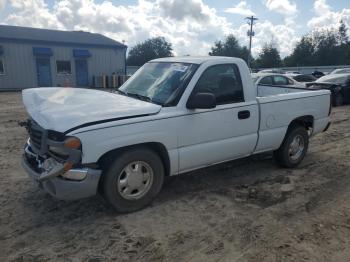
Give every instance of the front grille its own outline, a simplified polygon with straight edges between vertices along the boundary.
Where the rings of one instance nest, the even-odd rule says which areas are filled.
[[[43,129],[36,123],[32,120],[29,121],[28,130],[31,144],[37,149],[40,150],[42,149],[43,134],[44,136],[44,129]]]

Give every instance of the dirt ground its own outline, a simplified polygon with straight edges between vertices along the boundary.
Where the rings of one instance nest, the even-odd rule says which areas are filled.
[[[121,215],[114,213],[99,196],[80,201],[66,202],[56,200],[38,189],[21,169],[20,160],[23,145],[26,139],[26,131],[16,123],[26,118],[19,93],[0,93],[0,261],[202,261],[350,261],[350,106],[335,108],[332,114],[332,126],[329,131],[313,138],[308,155],[298,169],[279,169],[269,155],[258,156],[213,167],[184,175],[168,178],[162,191],[152,206],[136,213]]]

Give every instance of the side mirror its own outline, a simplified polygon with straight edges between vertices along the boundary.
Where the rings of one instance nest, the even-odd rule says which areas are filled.
[[[216,106],[216,99],[214,94],[210,93],[197,93],[193,96],[191,96],[187,103],[187,108],[190,109],[208,109],[215,108]]]

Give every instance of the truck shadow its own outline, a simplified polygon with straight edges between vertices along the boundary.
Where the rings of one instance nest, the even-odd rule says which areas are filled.
[[[287,173],[290,171],[277,168],[270,154],[265,154],[245,158],[224,163],[176,176],[166,177],[163,188],[151,206],[155,208],[159,207],[165,203],[171,201],[201,193],[214,192],[221,193],[225,191],[248,187],[249,185],[253,185],[262,180],[269,179],[281,173]],[[24,195],[23,204],[27,206],[34,206],[38,212],[50,214],[60,210],[67,210],[67,219],[72,219],[79,216],[92,214],[103,213],[112,215],[116,214],[103,199],[99,196],[77,201],[60,201],[55,199],[38,189],[34,189]]]
[[[166,202],[195,195],[213,193],[232,198],[249,198],[253,199],[258,197],[254,192],[255,188],[262,182],[275,183],[288,183],[286,177],[292,170],[278,168],[273,159],[271,154],[262,154],[228,162],[205,168],[176,176],[167,177],[163,189],[157,198],[154,205],[161,205]],[[261,205],[271,205],[266,198],[267,202]]]
[[[255,204],[263,208],[282,202],[286,200],[286,194],[280,192],[275,196],[273,191],[279,191],[280,186],[290,184],[290,177],[294,171],[290,169],[282,169],[277,166],[272,158],[271,154],[262,154],[220,164],[184,174],[168,177],[165,180],[163,188],[151,206],[136,213],[141,213],[157,212],[158,209],[169,209],[169,205],[176,207],[178,201],[186,202],[194,198],[206,198],[207,195],[218,195],[221,197],[229,197],[232,202],[249,203]],[[60,223],[84,218],[85,222],[91,219],[95,219],[112,216],[124,216],[124,214],[118,214],[99,196],[94,197],[82,200],[69,202],[65,201],[58,201],[47,194],[37,189],[34,189],[24,194],[21,199],[22,204],[31,209],[36,210],[34,215],[39,221],[42,216],[50,216],[49,223]],[[313,162],[312,157],[308,157],[299,169],[307,168]],[[278,190],[271,189],[273,187]]]

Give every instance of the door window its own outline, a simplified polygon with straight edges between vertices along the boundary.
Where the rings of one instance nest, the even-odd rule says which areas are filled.
[[[259,84],[268,85],[273,85],[272,77],[270,76],[266,76],[268,77],[264,77],[263,80],[262,78]]]
[[[288,79],[286,77],[280,76],[274,76],[273,78],[275,86],[276,85],[288,85]]]
[[[231,103],[244,102],[244,96],[242,83],[239,71],[237,66],[232,64],[224,64],[212,66],[206,69],[198,81],[194,89],[194,93],[204,92],[209,93],[207,92],[215,94],[217,104],[227,104]]]

